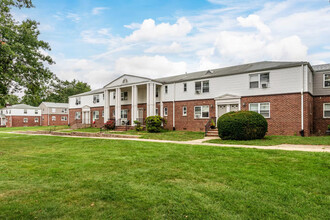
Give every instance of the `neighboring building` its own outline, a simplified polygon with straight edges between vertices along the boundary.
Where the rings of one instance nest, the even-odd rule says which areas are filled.
[[[25,104],[18,104],[16,105],[8,106],[4,108],[0,109],[0,117],[1,121],[0,122],[1,126],[12,127],[34,126],[40,126],[41,124],[41,110],[37,107],[30,106]]]
[[[42,125],[45,126],[68,125],[68,120],[69,114],[68,107],[68,103],[60,103],[46,102],[42,102],[39,106],[42,112]]]
[[[204,131],[206,123],[212,118],[217,118],[228,111],[248,110],[255,111],[263,115],[269,123],[268,134],[273,135],[291,135],[298,134],[302,129],[307,136],[313,133],[324,133],[330,123],[330,64],[312,67],[308,62],[271,62],[266,61],[184,74],[165,78],[153,79],[125,74],[112,81],[100,89],[99,89],[69,97],[69,124],[79,123],[101,127],[109,119],[115,119],[117,126],[127,123],[133,125],[132,121],[137,120],[143,121],[146,117],[158,114],[167,120],[166,128],[181,130]]]

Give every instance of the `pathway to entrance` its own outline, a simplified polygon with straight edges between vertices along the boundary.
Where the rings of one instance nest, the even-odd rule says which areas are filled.
[[[206,143],[202,143],[205,141],[216,138],[218,137],[206,137],[202,139],[195,140],[189,141],[174,141],[164,140],[144,139],[134,138],[124,137],[126,138],[118,137],[93,137],[66,135],[43,134],[24,133],[25,134],[30,135],[34,135],[57,136],[65,137],[82,138],[94,138],[99,139],[120,140],[139,141],[146,142],[150,142],[181,144],[200,145],[222,147],[246,148],[262,149],[271,150],[279,150],[296,151],[319,152],[330,152],[330,145],[296,145],[286,144],[271,146],[264,146],[242,145],[236,145],[222,144]],[[19,134],[23,134],[23,132],[11,132],[9,133]]]

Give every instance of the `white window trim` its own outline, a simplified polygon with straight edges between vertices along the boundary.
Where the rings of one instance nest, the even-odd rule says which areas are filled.
[[[325,86],[325,81],[326,83],[325,76],[327,74],[329,74],[330,76],[330,73],[324,73],[323,76],[323,88],[327,88],[325,89],[330,88],[330,86]],[[328,81],[328,80],[327,79],[327,81]],[[329,81],[330,81],[330,80],[329,79]]]
[[[94,104],[99,103],[100,103],[100,98],[99,94],[95,94],[97,95],[93,95],[93,102]]]
[[[195,94],[209,93],[210,91],[210,81],[208,80],[203,80],[201,81],[195,81]],[[209,91],[207,92],[202,91],[204,90],[204,84],[203,83],[207,81],[209,85]],[[196,83],[199,82],[201,83],[201,89],[199,93],[197,93],[196,87]]]
[[[330,103],[323,103],[323,118],[330,118],[330,117],[326,117],[325,114],[325,105],[330,105]],[[329,109],[329,111],[330,111],[330,110]]]
[[[183,106],[182,111],[182,116],[187,116],[187,106]]]
[[[210,118],[210,106],[208,105],[200,105],[198,106],[194,106],[194,119],[206,119]],[[206,107],[204,106],[208,106],[208,117],[203,117],[203,107]],[[197,118],[196,115],[196,109],[195,111],[196,107],[201,107],[201,117]]]
[[[168,94],[168,85],[166,85],[165,84],[164,89],[165,94]]]
[[[24,109],[24,114],[27,114],[28,111],[26,110],[28,109]]]
[[[52,113],[56,113],[56,108],[52,108]]]
[[[75,120],[80,120],[81,118],[81,112],[76,112],[75,115]],[[80,114],[77,114],[78,113]],[[80,117],[77,117],[78,116]]]
[[[56,116],[52,116],[52,121],[55,121],[56,121]],[[54,120],[54,119],[55,119],[55,120]]]
[[[266,88],[269,88],[270,80],[270,73],[268,72],[264,72],[262,73],[255,73],[249,74],[249,83],[248,81],[249,85],[248,84],[250,90],[251,89],[258,89],[262,88],[261,83],[261,74],[266,74],[268,73],[269,78],[268,87]],[[251,83],[250,79],[252,75],[258,75],[258,87],[256,88],[251,88],[250,85],[250,81]]]
[[[251,110],[250,105],[253,104],[258,104],[258,112],[256,112],[260,114],[260,106],[261,104],[265,104],[268,103],[269,105],[269,117],[264,117],[264,116],[262,117],[269,119],[267,118],[271,118],[271,117],[270,102],[263,102],[259,103],[249,103],[249,111],[251,111],[250,108]]]
[[[67,121],[67,116],[61,116],[61,121]]]
[[[96,120],[100,119],[99,118],[99,111],[93,111],[93,121]],[[98,114],[95,113],[98,112]],[[97,117],[96,118],[96,116],[97,116]]]
[[[28,123],[28,118],[23,118],[23,123]]]
[[[35,117],[34,122],[37,123],[39,122],[39,118],[37,117]]]
[[[121,101],[125,101],[128,100],[128,92],[126,91],[122,92],[121,93]],[[125,100],[125,92],[127,95]]]
[[[164,107],[164,116],[168,116],[168,108],[166,107]]]
[[[38,110],[35,110],[35,114],[38,114]]]
[[[183,92],[187,92],[187,83],[183,83]]]

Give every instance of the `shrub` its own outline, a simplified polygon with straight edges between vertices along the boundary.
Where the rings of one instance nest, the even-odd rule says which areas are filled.
[[[156,133],[160,132],[162,127],[162,123],[166,124],[165,123],[165,120],[161,117],[157,115],[155,116],[150,116],[145,119],[147,131],[152,133]]]
[[[136,131],[142,131],[143,129],[142,125],[141,127],[141,122],[137,120],[135,120],[134,123],[136,125],[135,128]]]
[[[255,112],[249,111],[239,111],[237,112],[230,112],[223,115],[219,118],[217,122],[218,130],[219,137],[224,140],[243,140],[262,139],[265,135],[268,129],[268,124],[265,118],[261,115]]]
[[[114,130],[115,128],[115,120],[109,120],[104,124],[104,128],[108,130]]]
[[[327,126],[328,130],[330,130],[330,124]]]

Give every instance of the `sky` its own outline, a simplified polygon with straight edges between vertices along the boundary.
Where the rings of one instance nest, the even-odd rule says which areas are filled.
[[[330,2],[326,0],[289,0],[281,1],[239,0],[235,1],[227,0],[120,0],[32,0],[35,8],[29,9],[13,10],[14,17],[19,21],[29,18],[39,21],[40,39],[49,43],[52,50],[46,51],[57,63],[49,67],[61,80],[70,80],[75,79],[89,83],[93,89],[100,88],[122,74],[130,74],[153,78],[168,76],[241,64],[266,60],[271,61],[307,61],[313,64],[330,63]]]

